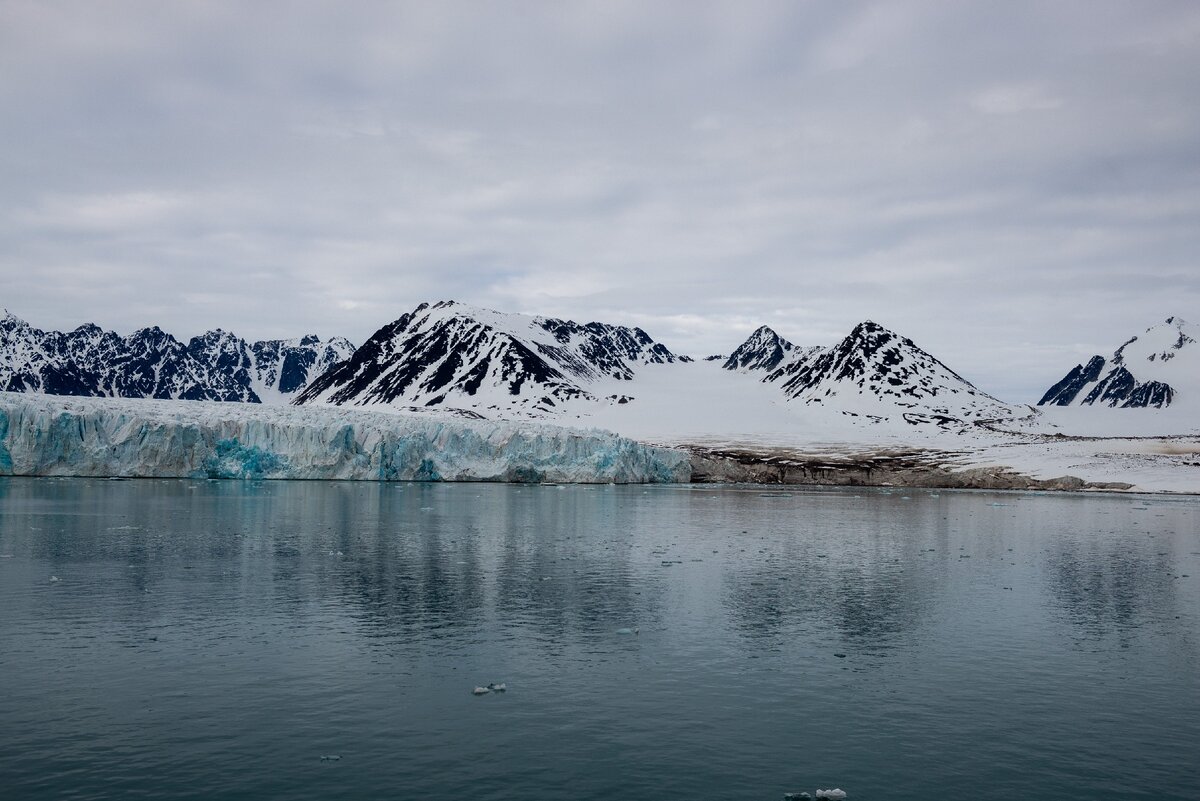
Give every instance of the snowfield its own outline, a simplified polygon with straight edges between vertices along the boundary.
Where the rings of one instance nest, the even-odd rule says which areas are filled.
[[[295,408],[242,404],[72,397],[0,392],[0,475],[484,481],[612,483],[682,482],[690,478],[690,463],[684,452],[640,444],[606,432],[573,430],[554,426],[459,419],[444,413],[415,414],[370,412],[335,408]]]
[[[1071,475],[1088,484],[1124,484],[1132,491],[1200,493],[1200,418],[1185,409],[1112,409],[1105,407],[1013,407],[1013,416],[992,422],[939,425],[928,421],[918,407],[907,414],[892,401],[868,393],[842,398],[841,408],[824,408],[788,400],[771,384],[759,382],[754,375],[721,369],[720,362],[696,362],[642,366],[633,400],[601,408],[578,405],[576,422],[607,429],[637,440],[672,447],[740,454],[758,459],[829,464],[849,463],[904,454],[951,471],[1007,471],[1043,482]],[[903,476],[888,476],[882,481],[901,483]],[[1025,487],[1018,480],[1000,486]]]

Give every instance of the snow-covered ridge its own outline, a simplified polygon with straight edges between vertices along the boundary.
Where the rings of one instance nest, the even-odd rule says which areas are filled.
[[[433,305],[423,304],[379,330],[346,361],[317,380],[296,399],[297,404],[417,406],[469,408],[486,416],[552,417],[563,404],[574,399],[598,400],[591,390],[595,383],[608,380],[632,381],[639,366],[691,361],[675,354],[638,328],[502,313],[445,300]]]
[[[0,392],[0,475],[491,481],[605,483],[681,482],[690,479],[690,461],[683,451],[648,446],[605,432],[575,430],[546,425],[466,421],[441,413],[411,414],[372,412],[333,408],[71,397]]]
[[[331,366],[349,356],[355,348],[339,336],[323,341],[312,335],[297,339],[250,342],[218,329],[193,338],[186,345],[156,326],[142,329],[124,337],[90,323],[66,333],[36,329],[8,312],[0,321],[0,390],[61,395],[284,403]]]
[[[799,348],[779,335],[770,327],[763,325],[758,328],[725,360],[723,367],[728,370],[735,370],[743,372],[762,371],[773,371],[780,367],[811,356],[821,348]]]
[[[799,348],[764,326],[755,331],[722,366],[726,369],[761,375],[761,382],[778,385],[792,403],[836,409],[848,414],[872,417],[902,417],[911,424],[927,423],[946,424],[1020,416],[1027,413],[1025,407],[1005,403],[985,393],[911,341],[869,320],[857,325],[844,339],[830,347]]]
[[[1105,406],[1115,408],[1164,408],[1180,402],[1200,412],[1200,328],[1177,317],[1170,318],[1125,341],[1108,360],[1099,355],[1093,356],[1086,365],[1078,364],[1044,394],[1038,405],[1061,406]]]

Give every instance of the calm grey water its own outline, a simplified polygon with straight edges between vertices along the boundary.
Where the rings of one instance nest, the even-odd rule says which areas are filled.
[[[0,799],[184,798],[775,799],[790,791],[842,786],[853,799],[1198,799],[1200,786],[1200,501],[1190,498],[687,487],[524,487],[493,485],[0,479]],[[473,686],[506,681],[507,693],[474,697]]]

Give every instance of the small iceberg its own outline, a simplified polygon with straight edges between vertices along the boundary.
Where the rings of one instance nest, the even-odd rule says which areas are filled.
[[[489,683],[486,688],[494,692],[506,692],[506,684],[502,682],[503,683]]]
[[[784,801],[805,801],[812,798],[812,797],[808,792],[798,792],[794,793],[784,793]]]
[[[488,694],[492,691],[488,687],[476,686],[472,691],[473,694],[478,696],[481,695]]]
[[[640,633],[640,628],[638,627],[631,628],[627,627],[623,627],[616,630],[615,634],[622,635],[635,635]]]
[[[815,795],[815,799],[831,799],[838,801],[847,797],[847,793],[839,788],[825,790],[817,789]]]
[[[54,575],[52,575],[49,579],[50,584],[51,583],[55,583],[60,582],[60,578]]]

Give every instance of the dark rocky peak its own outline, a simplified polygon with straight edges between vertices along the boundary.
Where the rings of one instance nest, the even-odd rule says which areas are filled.
[[[759,370],[774,370],[789,357],[797,349],[792,343],[782,337],[765,324],[757,329],[734,351],[722,365],[723,369],[744,371]]]
[[[1050,388],[1038,402],[1038,405],[1052,405],[1065,406],[1070,405],[1086,385],[1096,381],[1105,367],[1106,361],[1102,356],[1097,355],[1092,357],[1086,365],[1078,364],[1062,379]]]
[[[92,323],[86,323],[74,329],[70,334],[80,337],[96,337],[101,336],[105,333],[99,325]]]
[[[971,396],[982,395],[971,383],[911,341],[868,319],[855,326],[843,340],[830,348],[813,352],[786,369],[772,374],[770,380],[785,379],[784,390],[791,397],[810,398],[848,393],[894,398],[906,402],[962,393]]]

